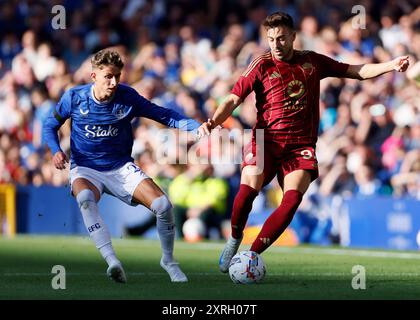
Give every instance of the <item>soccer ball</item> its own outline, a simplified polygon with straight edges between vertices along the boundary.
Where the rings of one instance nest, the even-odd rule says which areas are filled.
[[[251,284],[261,282],[264,278],[266,273],[266,269],[264,261],[260,255],[253,251],[245,250],[247,251],[242,251],[236,254],[232,259],[229,266],[229,274],[232,281],[237,284]]]

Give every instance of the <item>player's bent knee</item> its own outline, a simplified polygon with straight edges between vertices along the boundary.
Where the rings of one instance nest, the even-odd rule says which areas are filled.
[[[157,218],[165,220],[169,218],[167,215],[171,215],[172,204],[166,195],[163,195],[159,197],[153,200],[153,201],[150,208],[152,212],[156,215]]]
[[[264,174],[262,170],[259,167],[255,166],[247,166],[243,168],[241,176],[241,184],[245,184],[259,191],[260,191],[264,182]]]
[[[96,204],[94,192],[89,189],[84,189],[77,194],[76,199],[79,206],[79,208],[87,209],[91,204]]]

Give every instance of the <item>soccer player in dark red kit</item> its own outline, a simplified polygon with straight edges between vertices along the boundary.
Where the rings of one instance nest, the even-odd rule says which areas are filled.
[[[310,51],[302,51],[294,50],[293,45],[296,35],[292,18],[286,13],[277,12],[268,16],[262,24],[266,31],[270,51],[256,58],[239,78],[230,94],[218,108],[212,118],[200,126],[198,136],[209,135],[211,130],[224,122],[253,90],[256,96],[257,119],[251,144],[244,153],[241,176],[241,184],[234,201],[231,222],[232,232],[220,256],[219,267],[222,272],[227,272],[230,261],[238,249],[243,237],[243,233],[253,202],[260,190],[276,176],[283,190],[283,196],[280,206],[268,217],[250,249],[260,254],[269,247],[284,231],[291,221],[310,183],[318,177],[318,171],[315,150],[319,125],[319,110],[320,80],[327,77],[335,77],[350,78],[362,80],[372,78],[394,70],[401,72],[405,71],[409,64],[407,55],[385,63],[354,65],[341,63],[321,54]],[[259,146],[255,133],[257,129],[264,129],[264,144]],[[264,157],[262,168],[259,162],[260,151]]]

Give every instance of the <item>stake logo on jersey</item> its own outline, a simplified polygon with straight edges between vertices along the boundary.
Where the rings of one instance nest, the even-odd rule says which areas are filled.
[[[116,137],[118,134],[118,128],[116,128],[111,125],[106,126],[94,125],[86,125],[85,127],[85,131],[86,131],[85,135],[87,138],[106,137]]]

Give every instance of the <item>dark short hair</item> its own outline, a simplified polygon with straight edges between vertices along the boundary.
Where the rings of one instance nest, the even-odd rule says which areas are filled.
[[[102,69],[103,66],[111,65],[115,66],[120,69],[124,68],[124,64],[119,53],[118,52],[105,49],[98,51],[91,59],[91,61],[92,67]]]
[[[281,26],[285,26],[293,30],[294,28],[294,24],[293,19],[289,14],[282,12],[276,12],[272,14],[266,17],[267,18],[263,21],[262,26],[267,30],[273,28],[275,28]]]

